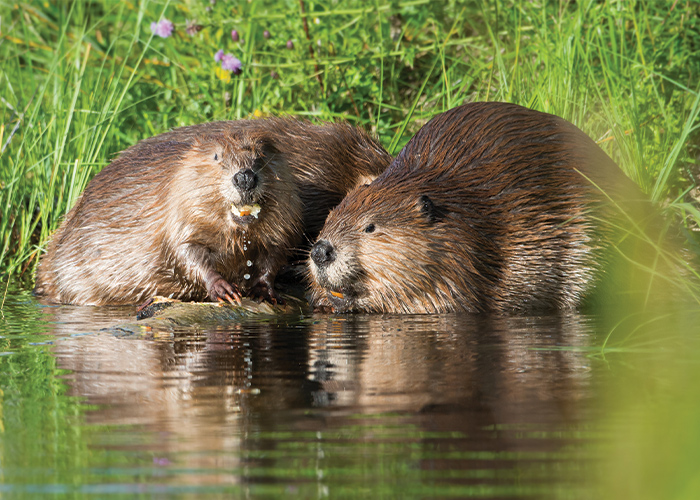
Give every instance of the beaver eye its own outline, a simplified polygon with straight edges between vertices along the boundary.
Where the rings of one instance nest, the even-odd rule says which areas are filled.
[[[215,153],[214,156],[214,161],[218,161],[219,160],[218,153]]]
[[[370,223],[364,230],[365,233],[371,233],[375,231],[375,225],[372,223]]]

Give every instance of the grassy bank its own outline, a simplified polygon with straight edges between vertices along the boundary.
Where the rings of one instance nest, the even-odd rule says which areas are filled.
[[[118,152],[141,139],[173,127],[205,121],[287,113],[319,120],[345,119],[374,132],[393,153],[432,115],[465,102],[480,100],[509,101],[557,114],[575,123],[595,139],[645,191],[692,227],[700,217],[691,197],[698,173],[700,96],[700,4],[688,1],[487,2],[410,0],[340,1],[332,3],[289,0],[242,2],[190,0],[133,3],[104,1],[88,2],[21,2],[0,4],[0,148],[0,272],[30,278],[46,240],[91,177]],[[240,74],[224,70],[213,56],[220,49],[242,61]],[[163,17],[175,24],[168,38],[153,35],[150,25]]]

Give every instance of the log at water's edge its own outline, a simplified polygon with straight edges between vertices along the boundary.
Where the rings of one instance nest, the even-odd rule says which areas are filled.
[[[196,325],[220,325],[255,316],[271,316],[283,314],[300,314],[308,311],[308,303],[303,299],[296,296],[282,294],[285,305],[275,305],[265,302],[258,302],[243,297],[241,305],[234,305],[226,303],[192,302],[183,302],[176,300],[159,297],[155,297],[152,302],[140,309],[137,314],[137,321],[116,325],[104,330],[117,335],[130,335],[143,333],[152,330],[171,330],[178,327],[186,327]]]

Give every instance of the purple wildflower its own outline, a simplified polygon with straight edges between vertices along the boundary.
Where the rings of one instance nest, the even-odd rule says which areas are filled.
[[[172,22],[165,18],[157,22],[152,22],[150,26],[151,30],[153,34],[162,38],[168,38],[172,33],[174,26]]]
[[[238,30],[232,30],[231,35],[231,37],[234,42],[238,42],[239,40],[239,35],[237,31]]]
[[[242,63],[239,59],[234,56],[230,54],[224,54],[221,58],[221,66],[223,70],[231,71],[235,74],[240,74],[242,67]]]
[[[290,50],[294,48],[294,44],[292,40],[288,40],[286,46]]]
[[[223,49],[219,49],[221,50],[217,51],[214,57],[215,62],[217,62],[221,61],[224,55],[224,53]]]
[[[265,39],[269,39],[270,37],[270,32],[268,30],[264,30],[263,35],[263,36]]]

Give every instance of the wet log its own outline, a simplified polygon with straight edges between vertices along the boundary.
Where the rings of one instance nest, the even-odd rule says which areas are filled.
[[[136,321],[117,325],[106,330],[118,335],[128,335],[139,334],[153,330],[172,330],[179,327],[184,327],[214,325],[221,325],[256,316],[270,316],[284,314],[302,314],[309,311],[307,300],[297,296],[285,294],[280,294],[286,303],[274,305],[267,302],[259,302],[243,297],[241,305],[234,305],[226,303],[194,302],[186,302],[160,297],[155,297],[146,304],[140,307],[137,313]]]

